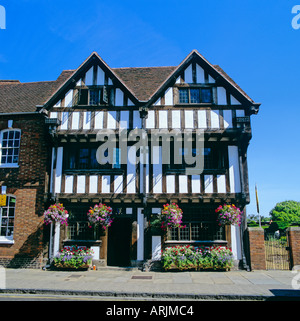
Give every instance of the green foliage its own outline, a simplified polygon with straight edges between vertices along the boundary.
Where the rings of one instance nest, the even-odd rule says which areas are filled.
[[[300,222],[300,202],[292,201],[285,201],[283,202],[277,203],[275,207],[270,211],[270,215],[273,222],[274,220],[278,225],[279,229],[284,229],[290,225],[294,223]]]
[[[162,256],[162,263],[165,270],[170,270],[168,269],[175,268],[181,270],[198,269],[212,269],[216,270],[220,269],[225,270],[223,269],[230,270],[233,266],[233,255],[231,249],[221,246],[213,247],[196,247],[188,245],[182,246],[168,247],[163,251]]]
[[[91,265],[92,261],[93,254],[93,250],[90,249],[85,247],[78,247],[75,245],[76,246],[72,246],[66,247],[54,257],[53,262],[54,266],[58,268],[73,268],[71,269],[85,268]]]

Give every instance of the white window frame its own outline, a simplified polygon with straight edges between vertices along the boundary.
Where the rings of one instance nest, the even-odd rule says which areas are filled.
[[[17,163],[8,163],[2,164],[2,153],[3,149],[2,145],[3,143],[3,136],[5,132],[7,132],[9,136],[9,132],[18,132],[20,133],[20,137],[19,141],[21,142],[21,130],[19,129],[5,129],[0,132],[0,168],[15,168],[19,167],[19,161],[20,151],[20,147],[21,143],[19,146],[18,161]],[[16,147],[12,147],[13,149]]]
[[[0,234],[0,244],[14,244],[14,240],[13,238],[15,226],[15,214],[16,206],[15,204],[14,210],[14,214],[13,219],[14,219],[13,230],[12,236],[1,236]],[[2,228],[2,214],[3,208],[7,208],[7,214],[8,212],[7,219],[9,219],[9,198],[13,198],[15,199],[15,203],[16,205],[16,196],[14,195],[7,194],[7,201],[6,206],[0,207],[0,228]]]

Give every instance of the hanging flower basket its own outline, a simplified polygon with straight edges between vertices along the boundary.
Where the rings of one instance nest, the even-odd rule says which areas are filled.
[[[89,225],[90,227],[95,226],[101,226],[105,231],[112,224],[113,220],[111,217],[112,213],[112,208],[104,204],[100,203],[101,204],[96,204],[93,208],[91,207],[87,214],[88,218]]]
[[[240,226],[241,224],[241,219],[242,211],[233,204],[231,205],[226,204],[222,206],[221,205],[216,209],[216,213],[219,213],[218,220],[220,226],[231,225],[236,225]]]
[[[56,204],[50,206],[44,213],[44,222],[46,225],[50,224],[54,222],[58,223],[61,225],[68,225],[68,212],[63,206],[63,204],[56,203]]]
[[[182,216],[183,212],[182,211],[176,203],[171,203],[173,204],[164,204],[163,208],[159,217],[161,222],[161,229],[165,231],[169,228],[178,227],[183,228],[186,226],[182,226]]]

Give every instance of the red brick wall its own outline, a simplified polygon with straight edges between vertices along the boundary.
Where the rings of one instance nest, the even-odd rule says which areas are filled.
[[[292,227],[294,226],[287,228],[287,233],[290,250],[290,264],[291,270],[294,266],[299,265],[300,265],[300,227]]]
[[[265,270],[266,268],[265,246],[264,237],[264,230],[261,228],[248,228],[249,242],[250,253],[251,267],[252,270]]]
[[[11,194],[16,196],[16,203],[14,229],[14,244],[0,244],[0,264],[11,266],[19,266],[24,267],[28,266],[33,267],[40,265],[43,248],[43,214],[45,206],[44,198],[45,194],[45,187],[47,184],[47,174],[49,166],[49,162],[47,134],[44,124],[44,117],[41,115],[32,115],[0,117],[0,130],[7,129],[9,119],[13,120],[13,128],[21,130],[21,143],[19,157],[19,168],[0,168],[0,186],[7,186],[7,194]]]

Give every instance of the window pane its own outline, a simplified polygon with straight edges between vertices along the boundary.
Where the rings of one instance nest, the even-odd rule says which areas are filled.
[[[2,144],[2,151],[1,149],[2,154],[1,163],[4,164],[16,164],[18,163],[18,159],[20,142],[20,131],[11,130],[3,133],[1,146]],[[3,157],[5,156],[10,156],[8,157]]]
[[[0,234],[0,236],[6,236],[6,232],[7,228],[5,227],[1,227]]]
[[[67,156],[66,165],[66,169],[75,169],[76,167],[76,150],[71,150],[66,154]]]
[[[80,89],[79,103],[77,104],[82,105],[87,105],[88,103],[88,89]]]
[[[189,225],[188,223],[185,228],[180,228],[180,240],[190,240],[190,236]]]
[[[200,103],[200,93],[199,89],[191,89],[190,92],[191,99],[191,103]]]
[[[204,168],[207,169],[212,169],[214,168],[213,163],[212,149],[210,148],[205,148],[203,149],[204,163]]]
[[[113,168],[121,168],[120,161],[120,149],[116,148],[115,150],[114,148],[113,161]]]
[[[100,101],[99,96],[100,98],[99,91],[100,90],[90,90],[90,105],[98,105]]]
[[[0,209],[0,225],[1,227],[0,232],[0,236],[7,237],[12,237],[13,235],[14,224],[15,208],[15,198],[10,196],[7,196],[7,206]]]
[[[96,157],[97,151],[97,150],[98,149],[94,148],[92,149],[91,150],[91,154],[90,165],[91,169],[95,169],[99,168],[100,164],[98,162]]]
[[[89,150],[87,149],[80,149],[79,156],[79,169],[88,169],[89,165],[88,167],[89,161]]]
[[[212,103],[212,90],[209,88],[204,88],[202,89],[201,90],[201,97],[202,103]]]
[[[7,208],[3,208],[2,211],[2,217],[6,217],[8,214],[8,209]]]
[[[188,100],[188,89],[184,88],[185,89],[179,89],[179,103],[186,103],[190,102]]]
[[[16,199],[13,197],[9,197],[9,202],[8,200],[9,207],[14,208],[16,203]]]

